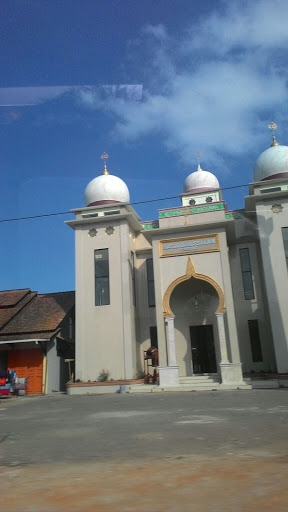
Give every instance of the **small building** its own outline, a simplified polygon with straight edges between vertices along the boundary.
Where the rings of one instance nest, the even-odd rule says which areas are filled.
[[[44,294],[39,294],[28,289],[16,290],[0,291],[0,370],[15,370],[18,377],[28,379],[27,394],[33,394],[50,393],[56,391],[65,391],[65,385],[69,378],[67,366],[65,358],[74,359],[74,336],[75,292],[64,292]]]
[[[105,164],[103,173],[88,184],[85,194],[87,206],[72,210],[77,218],[66,223],[75,230],[76,244],[76,378],[82,381],[94,381],[103,369],[107,369],[113,379],[131,379],[143,370],[143,353],[152,345],[158,347],[160,386],[176,386],[194,376],[209,375],[217,376],[222,386],[245,387],[243,372],[288,372],[288,328],[287,301],[288,279],[287,269],[288,255],[288,147],[279,144],[273,135],[272,145],[258,157],[254,171],[254,177],[243,210],[230,211],[223,200],[221,188],[216,176],[200,167],[189,175],[185,181],[179,207],[161,209],[156,220],[144,223],[130,204],[128,187],[121,179],[109,173]]]

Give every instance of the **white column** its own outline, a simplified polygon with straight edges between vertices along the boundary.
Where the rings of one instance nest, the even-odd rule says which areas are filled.
[[[174,326],[174,317],[170,316],[172,317],[169,317],[165,318],[166,326],[166,337],[167,343],[168,361],[168,365],[171,366],[175,366],[177,365],[176,354],[175,337]]]
[[[175,336],[174,329],[174,317],[166,317],[165,320],[166,340],[168,360],[168,366],[162,366],[158,367],[159,375],[160,386],[179,386],[179,369],[177,365],[176,352]]]
[[[216,313],[218,330],[221,361],[219,365],[220,366],[221,378],[222,382],[221,387],[228,389],[241,389],[248,388],[247,384],[243,382],[242,367],[241,363],[230,363],[228,359],[227,350],[226,334],[225,329],[224,317],[224,313]]]
[[[216,313],[217,321],[218,332],[219,340],[221,363],[229,363],[227,352],[227,347],[226,336],[224,320],[224,313]]]

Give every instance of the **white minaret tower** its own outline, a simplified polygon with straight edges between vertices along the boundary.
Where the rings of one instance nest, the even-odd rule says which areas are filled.
[[[288,146],[280,145],[276,139],[274,133],[277,128],[276,123],[271,123],[267,126],[272,132],[272,145],[259,155],[254,168],[254,183],[250,184],[249,195],[246,199],[246,210],[255,212],[260,235],[259,238],[269,310],[278,373],[288,373],[288,327],[287,304],[288,272]]]
[[[104,163],[104,170],[102,174],[91,181],[85,191],[86,207],[74,210],[77,219],[66,222],[75,231],[76,299],[76,379],[83,381],[96,381],[102,370],[108,371],[111,379],[132,379],[136,372],[135,324],[134,273],[135,234],[142,229],[138,216],[129,203],[129,191],[123,180],[108,173],[106,162],[108,156],[105,152],[102,156]]]

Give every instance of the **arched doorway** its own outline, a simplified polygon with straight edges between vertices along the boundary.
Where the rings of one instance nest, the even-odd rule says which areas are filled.
[[[172,358],[179,367],[179,376],[189,376],[195,373],[214,373],[215,362],[227,362],[227,352],[224,322],[224,314],[226,310],[224,306],[224,296],[223,291],[217,282],[207,275],[196,273],[190,256],[187,262],[187,269],[186,274],[179,277],[168,286],[163,298],[163,314],[170,326],[167,342],[168,351],[175,354]],[[193,348],[195,352],[194,359],[192,355]],[[174,326],[176,322],[176,330]]]
[[[219,299],[217,292],[213,286],[207,282],[192,277],[180,283],[174,288],[170,298],[170,307],[175,317],[174,321],[176,357],[180,376],[186,376],[209,373],[217,373],[217,362],[219,362],[219,354],[215,347],[218,346],[217,330],[217,322],[215,313],[218,307]]]

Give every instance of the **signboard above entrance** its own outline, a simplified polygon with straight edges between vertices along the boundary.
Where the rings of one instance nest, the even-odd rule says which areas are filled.
[[[219,239],[218,234],[211,234],[209,235],[202,235],[190,237],[180,238],[167,240],[163,240],[159,242],[160,246],[160,257],[174,256],[178,255],[209,252],[219,251]]]

